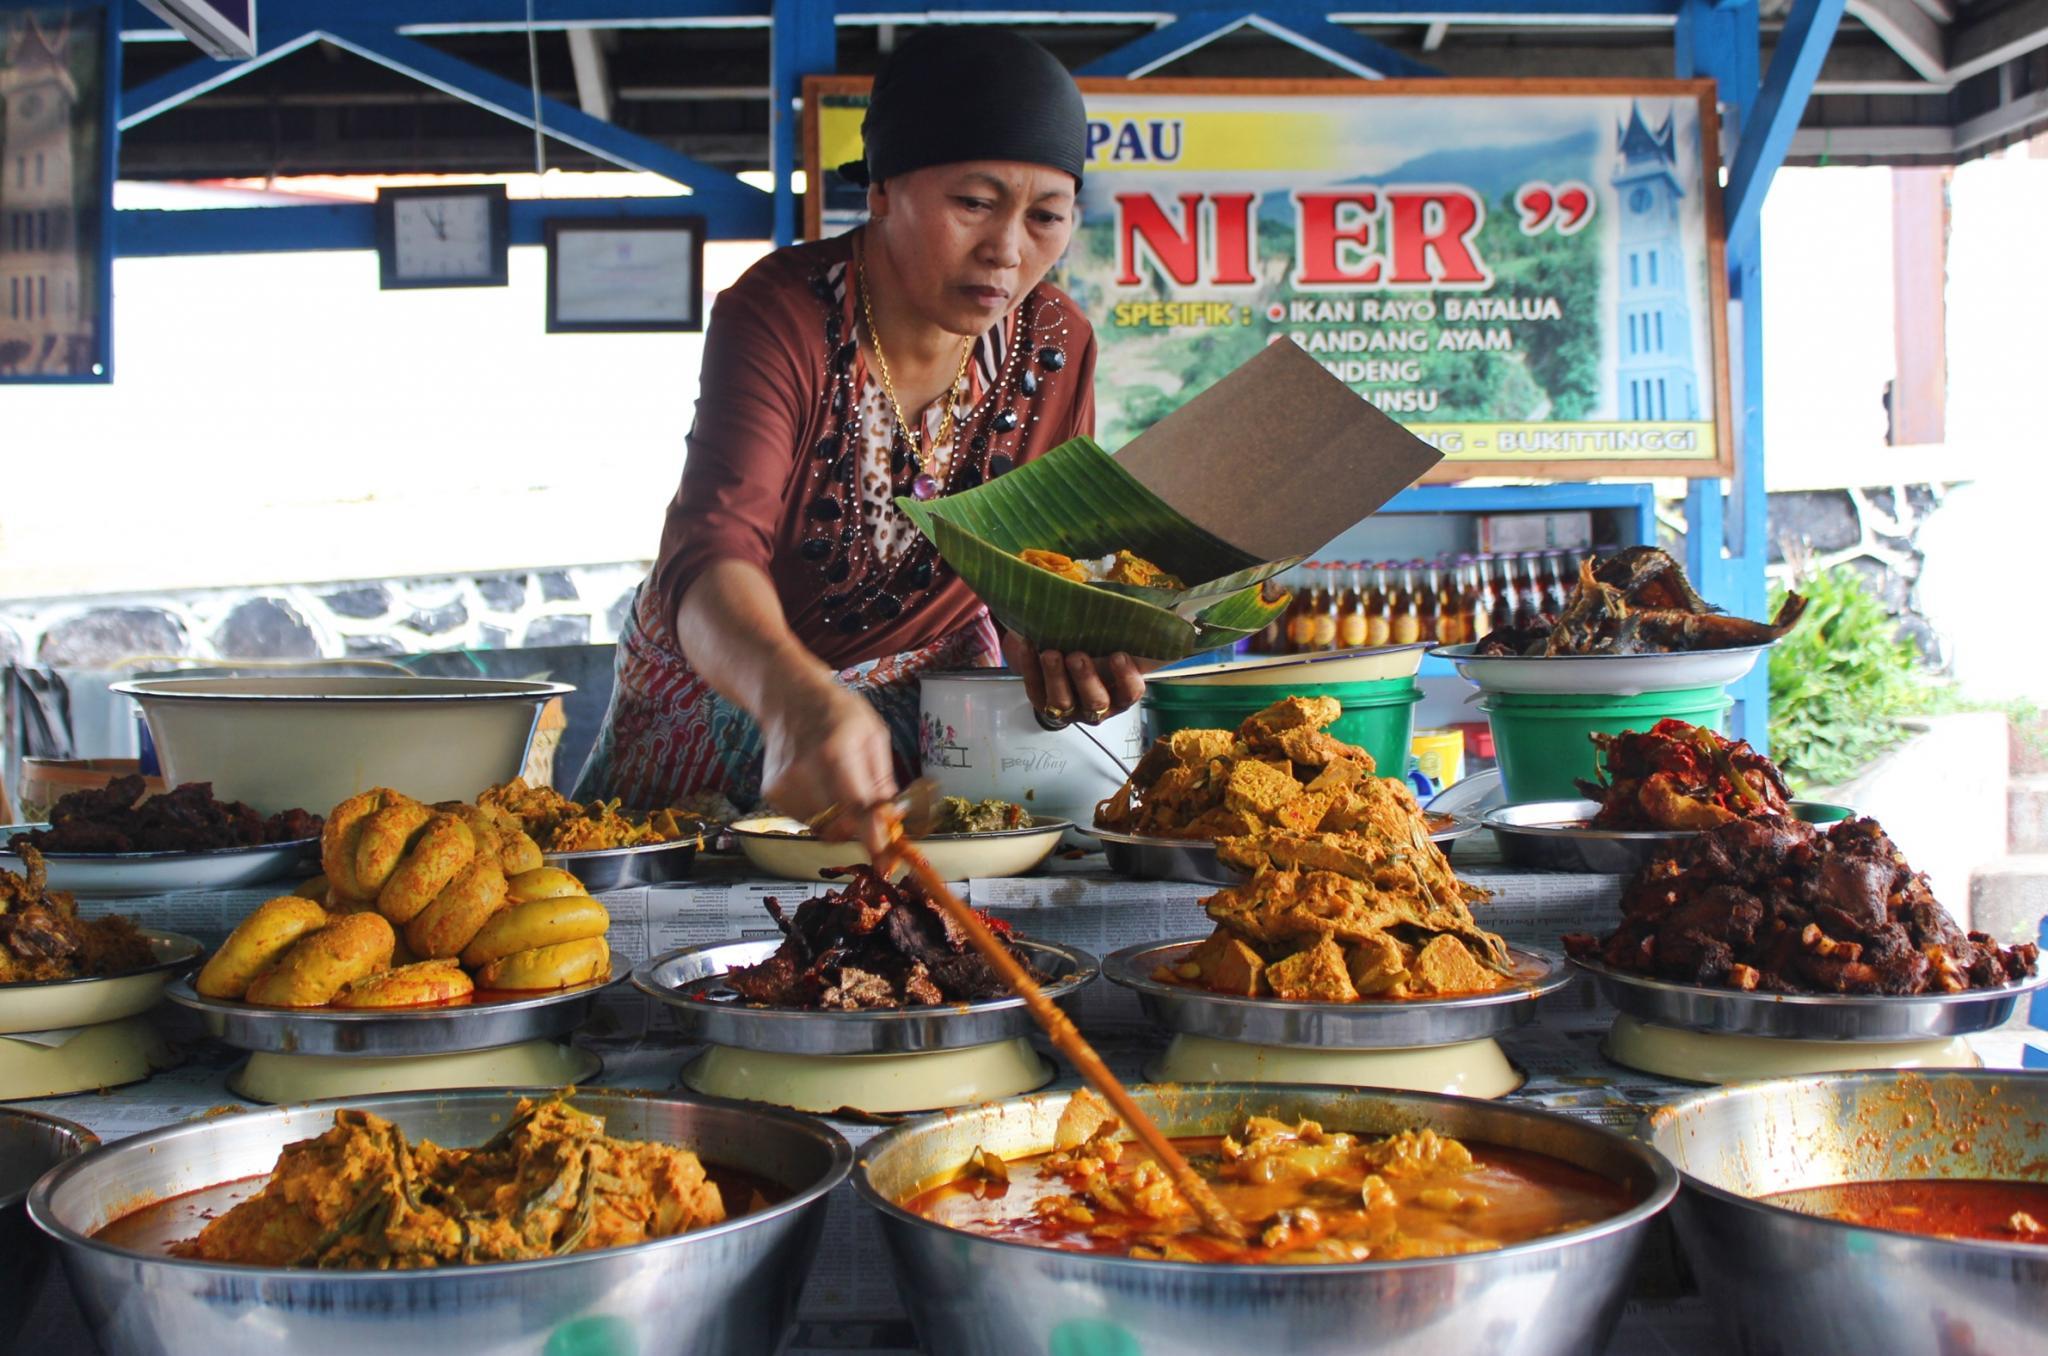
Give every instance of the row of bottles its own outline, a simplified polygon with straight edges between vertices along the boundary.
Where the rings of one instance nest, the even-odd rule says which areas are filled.
[[[1552,551],[1444,556],[1431,561],[1307,562],[1279,581],[1293,596],[1289,609],[1248,645],[1252,653],[1285,654],[1417,642],[1452,644],[1476,641],[1494,630],[1555,621],[1575,587],[1586,552]]]

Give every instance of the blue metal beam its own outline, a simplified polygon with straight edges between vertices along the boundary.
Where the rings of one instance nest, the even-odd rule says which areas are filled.
[[[770,171],[773,197],[772,240],[778,248],[794,241],[798,228],[796,197],[791,186],[792,173],[803,164],[800,141],[802,81],[806,76],[828,74],[836,69],[837,51],[834,0],[775,0],[770,45]]]
[[[284,31],[317,27],[337,21],[337,9],[345,9],[347,23],[417,34],[524,30],[525,18],[518,0],[263,0],[262,22]],[[1433,16],[1516,18],[1531,21],[1612,19],[1669,20],[1681,5],[1677,0],[1342,0],[1320,13],[1418,22]],[[1020,0],[943,0],[942,10],[919,10],[898,0],[840,0],[837,22],[869,24],[931,17],[946,21],[1006,18],[1017,22],[1080,19],[1170,22],[1183,12],[1180,6],[1149,0],[1054,0],[1053,5],[1037,9]],[[721,23],[765,26],[770,22],[771,0],[535,0],[535,26],[541,29],[663,27]],[[136,0],[124,0],[123,33],[131,41],[184,41],[174,29]]]
[[[252,72],[319,40],[314,32],[295,32],[278,42],[260,41],[257,56],[239,61],[224,61],[204,56],[134,88],[120,91],[118,125],[124,131]]]
[[[1844,12],[1845,0],[1794,0],[1747,125],[1743,129],[1728,181],[1727,236],[1731,249],[1740,254],[1752,246],[1765,194],[1775,173],[1788,152],[1810,94]]]
[[[719,219],[730,232],[749,238],[767,238],[771,229],[771,197],[726,173],[552,99],[539,100],[542,132],[623,167],[660,174],[692,189],[691,209]],[[327,41],[527,127],[534,126],[534,91],[416,40],[373,29],[327,28],[321,34]]]
[[[1139,78],[1250,22],[1252,11],[1245,9],[1206,9],[1193,11],[1115,49],[1075,70],[1076,76]]]
[[[1407,56],[1367,36],[1336,24],[1314,11],[1298,7],[1275,8],[1268,6],[1253,14],[1250,23],[1277,38],[1363,78],[1441,77],[1442,70]]]
[[[115,213],[115,250],[123,258],[367,250],[376,249],[375,206],[366,202],[302,206],[166,210],[127,209]],[[533,247],[545,243],[545,223],[551,220],[632,217],[663,217],[696,213],[698,205],[692,197],[665,197],[570,199],[516,199],[509,204],[510,244]],[[707,218],[707,237],[714,239],[758,238],[721,230],[719,217]]]

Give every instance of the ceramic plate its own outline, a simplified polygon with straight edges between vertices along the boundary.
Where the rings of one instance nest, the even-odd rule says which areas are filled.
[[[1037,817],[1025,828],[973,834],[933,835],[915,842],[941,876],[950,881],[1017,876],[1033,870],[1051,854],[1070,825],[1067,820]],[[728,829],[754,867],[775,878],[806,881],[829,880],[832,869],[868,863],[868,853],[857,844],[817,839],[809,835],[800,821],[783,817],[760,816],[739,820]]]
[[[1474,656],[1472,644],[1439,647],[1429,652],[1450,661],[1462,676],[1484,690],[1519,693],[1639,695],[1645,693],[1722,686],[1743,678],[1769,649],[1769,645],[1664,654],[1536,657],[1518,656]]]
[[[44,853],[50,889],[87,897],[147,896],[182,891],[224,891],[298,875],[308,878],[318,873],[319,838],[311,837],[285,842],[209,850],[120,853]],[[47,825],[12,825],[0,829],[0,867],[19,872],[24,865],[11,846],[15,835]]]
[[[0,986],[0,1034],[49,1031],[110,1022],[139,1014],[153,1006],[176,973],[198,961],[203,947],[191,937],[150,929],[139,929],[157,955],[154,964],[122,974]]]

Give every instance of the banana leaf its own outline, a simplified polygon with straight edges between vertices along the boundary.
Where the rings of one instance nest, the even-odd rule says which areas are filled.
[[[973,489],[925,502],[902,496],[896,501],[1000,622],[1041,647],[1104,654],[1118,651],[1170,661],[1234,642],[1262,629],[1286,609],[1287,599],[1265,603],[1258,585],[1300,560],[1260,561],[1187,520],[1116,463],[1098,444],[1084,436]],[[1178,591],[1125,585],[1077,583],[1024,563],[1016,553],[1032,547],[1087,559],[1129,550],[1190,584]]]

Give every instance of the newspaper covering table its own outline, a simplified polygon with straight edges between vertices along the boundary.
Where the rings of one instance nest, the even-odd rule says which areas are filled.
[[[1105,955],[1131,943],[1204,934],[1210,926],[1198,903],[1213,887],[1108,876],[1099,857],[1057,860],[1039,877],[964,881],[968,900],[1028,934]],[[1501,1036],[1501,1045],[1527,1081],[1510,1098],[1625,1130],[1648,1108],[1686,1090],[1686,1085],[1622,1068],[1603,1057],[1600,1041],[1613,1014],[1581,980],[1543,1002],[1534,1023]],[[829,1203],[825,1235],[803,1297],[789,1356],[908,1356],[918,1350],[896,1291],[879,1229],[844,1186]],[[789,902],[833,887],[740,878],[730,867],[708,861],[696,882],[607,893],[613,953],[634,965],[679,946],[777,934],[763,902],[771,895]],[[251,1107],[225,1085],[242,1055],[205,1038],[183,1012],[163,1023],[180,1063],[139,1084],[24,1105],[82,1123],[108,1142],[224,1107]],[[1510,872],[1483,853],[1459,854],[1460,873],[1493,892],[1479,916],[1512,944],[1553,950],[1566,931],[1607,931],[1615,920],[1621,877]],[[1659,1226],[1609,1352],[1617,1356],[1713,1356],[1720,1347],[1707,1306],[1687,1291],[1669,1232]],[[619,1088],[672,1089],[692,1050],[677,1038],[664,1006],[622,985],[608,994],[576,1040],[605,1062],[598,1082]],[[1085,988],[1070,1011],[1119,1076],[1135,1083],[1167,1037],[1144,1020],[1133,995],[1104,981]],[[86,903],[87,912],[121,911],[148,925],[185,932],[211,945],[272,892],[251,890]],[[52,1356],[84,1356],[94,1350],[59,1273],[53,1268],[17,1349]],[[1972,1041],[1988,1065],[2017,1068],[2024,1054],[2024,1034],[2010,1027]],[[892,1122],[833,1119],[832,1124],[858,1146]],[[1058,1087],[1075,1085],[1073,1073],[1056,1060]]]

